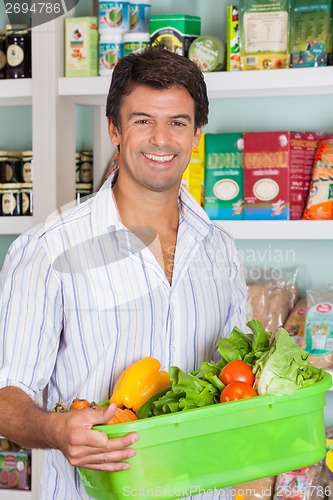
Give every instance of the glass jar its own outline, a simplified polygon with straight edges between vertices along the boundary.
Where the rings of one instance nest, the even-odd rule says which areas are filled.
[[[86,197],[93,193],[93,188],[92,183],[76,183],[76,204],[78,205],[84,201],[85,201]]]
[[[23,182],[32,182],[33,178],[33,158],[32,151],[22,151],[22,178]]]
[[[13,25],[6,25],[6,77],[14,79],[19,78],[31,78],[31,33],[28,29],[28,25]]]
[[[81,151],[80,158],[80,181],[83,183],[87,183],[92,182],[93,178],[93,152],[91,151]]]
[[[20,204],[21,197],[19,185],[18,183],[7,183],[2,185],[2,189],[1,202],[2,211],[1,212],[2,216],[11,216],[20,215],[21,209],[21,202]]]
[[[32,216],[33,214],[33,196],[32,183],[21,183],[23,184],[19,184],[19,188],[21,196],[21,215],[26,216]]]
[[[21,153],[17,152],[10,152],[0,151],[0,182],[6,183],[7,182],[17,182],[21,181],[21,177],[22,161]]]
[[[6,78],[6,31],[4,30],[0,30],[0,80]]]

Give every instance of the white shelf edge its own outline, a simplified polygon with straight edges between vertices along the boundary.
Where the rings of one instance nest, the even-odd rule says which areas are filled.
[[[294,240],[333,240],[333,221],[330,220],[326,221],[310,221],[304,220],[290,221],[278,220],[274,221],[266,220],[242,220],[232,221],[228,220],[222,221],[215,220],[214,222],[232,235],[235,239],[248,240],[279,240],[283,239]]]
[[[209,98],[251,97],[280,96],[333,94],[333,67],[320,67],[318,68],[309,68],[260,71],[218,72],[204,73]],[[104,105],[109,88],[111,77],[104,77],[98,76],[93,77],[67,78],[63,77],[58,79],[58,95],[69,98],[73,102],[77,104],[96,105]]]
[[[0,500],[33,500],[34,498],[33,494],[31,490],[18,490],[4,489],[0,489]]]
[[[30,105],[32,102],[32,79],[5,79],[0,81],[0,106],[26,105]]]
[[[0,216],[0,235],[18,235],[24,232],[34,226],[38,222],[34,216]]]
[[[333,221],[306,221],[302,220],[298,221],[282,221],[258,220],[254,221],[250,220],[239,220],[235,221],[227,220],[213,220],[213,222],[224,229],[236,239],[247,240],[279,240],[283,239],[294,240],[333,240]],[[39,222],[34,216],[31,217],[10,216],[6,217],[0,217],[0,235],[19,234],[29,229]]]

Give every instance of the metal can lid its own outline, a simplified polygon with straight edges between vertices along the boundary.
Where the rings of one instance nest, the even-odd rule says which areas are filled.
[[[20,183],[3,183],[2,188],[3,190],[10,191],[8,190],[18,192]]]
[[[21,162],[22,160],[22,156],[21,152],[7,152],[7,161],[12,161]]]
[[[124,43],[131,42],[150,42],[150,33],[146,32],[130,32],[124,34]]]
[[[6,27],[6,31],[9,32],[27,32],[29,28],[29,25],[27,24],[7,24]]]
[[[106,42],[123,43],[123,35],[121,34],[101,34],[100,37],[100,43]]]
[[[33,185],[31,182],[29,183],[20,183],[19,185],[21,190],[31,190]]]

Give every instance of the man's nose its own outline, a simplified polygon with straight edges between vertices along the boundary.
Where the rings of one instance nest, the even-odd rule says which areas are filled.
[[[164,145],[168,143],[168,137],[169,133],[167,124],[155,123],[151,131],[150,142],[155,145],[161,146]]]

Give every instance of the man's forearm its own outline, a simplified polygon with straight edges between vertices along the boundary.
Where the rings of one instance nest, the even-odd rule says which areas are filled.
[[[30,448],[49,448],[53,447],[50,441],[50,432],[52,421],[56,414],[44,411],[35,404],[28,395],[26,395],[21,389],[11,386],[0,389],[0,434],[21,445]]]

